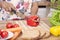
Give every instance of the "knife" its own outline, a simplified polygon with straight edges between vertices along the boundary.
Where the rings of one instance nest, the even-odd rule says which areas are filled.
[[[24,13],[18,12],[17,11],[12,9],[12,11],[10,12],[12,12],[18,16],[22,18],[19,20],[24,20],[25,18],[25,17]]]

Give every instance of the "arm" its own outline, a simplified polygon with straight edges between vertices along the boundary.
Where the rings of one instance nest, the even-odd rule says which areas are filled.
[[[31,15],[36,15],[38,10],[38,6],[37,2],[33,2],[31,11]]]
[[[2,6],[2,2],[0,0],[0,8]]]

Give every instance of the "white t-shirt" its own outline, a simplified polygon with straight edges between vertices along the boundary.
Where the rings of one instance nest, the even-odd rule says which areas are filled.
[[[11,3],[16,7],[17,11],[18,11],[25,14],[26,15],[30,15],[31,12],[32,2],[35,2],[35,0],[7,0],[5,1]],[[15,14],[11,15],[10,13],[5,11],[5,10],[0,8],[0,16],[1,14],[0,20],[6,20],[16,18],[21,18],[16,16],[18,15]]]

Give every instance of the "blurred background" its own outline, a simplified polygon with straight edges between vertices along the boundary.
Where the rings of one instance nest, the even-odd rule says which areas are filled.
[[[50,9],[50,0],[37,0],[38,4],[38,9],[39,7],[37,14],[39,16],[41,17],[39,18],[44,18],[48,16]]]
[[[38,14],[36,15],[38,15],[42,18],[43,18],[47,17],[49,13],[51,13],[52,8],[54,11],[54,9],[59,10],[60,10],[60,0],[37,0],[38,4],[38,9],[39,7],[38,12]]]

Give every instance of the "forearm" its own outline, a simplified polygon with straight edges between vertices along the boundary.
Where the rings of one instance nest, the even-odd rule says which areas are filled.
[[[34,2],[32,6],[31,13],[31,15],[36,15],[38,10],[38,6],[37,2]]]
[[[0,0],[0,8],[2,6],[2,2]]]

